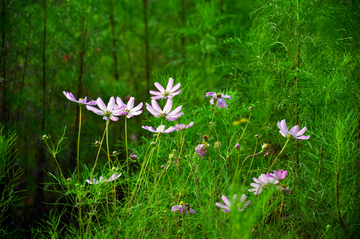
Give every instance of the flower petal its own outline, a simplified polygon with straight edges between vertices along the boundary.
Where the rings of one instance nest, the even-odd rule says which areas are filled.
[[[130,110],[134,107],[135,97],[130,97],[129,101],[128,101],[126,109]]]
[[[115,102],[115,98],[112,96],[110,99],[108,104],[106,108],[107,111],[112,112],[113,108],[114,110]]]
[[[206,95],[206,97],[213,96],[211,97],[216,97],[217,94],[214,92],[207,92]]]
[[[294,136],[299,132],[299,127],[300,126],[296,125],[294,126],[290,129],[290,133],[293,137]]]
[[[156,131],[153,127],[149,126],[142,126],[142,128],[152,132],[156,133]]]
[[[306,131],[307,129],[308,128],[304,127],[299,131],[297,132],[295,136],[300,136],[303,135]]]
[[[166,88],[167,93],[168,91],[169,93],[173,85],[174,80],[171,78],[170,77]]]
[[[98,115],[104,115],[104,111],[101,110],[92,106],[88,106],[87,104],[86,108],[94,113]]]
[[[173,103],[171,99],[168,99],[164,108],[164,112],[165,114],[169,114],[172,108],[172,105]]]
[[[172,94],[181,87],[181,84],[179,83],[177,84],[173,87],[172,88],[170,91],[171,94],[172,92]],[[179,94],[181,92],[180,90]]]
[[[125,105],[123,101],[122,101],[120,97],[117,97],[116,100],[116,102],[118,106],[119,107],[123,105]]]
[[[223,209],[229,209],[229,206],[216,202],[215,204],[217,204],[215,205]]]
[[[222,195],[222,199],[226,205],[230,207],[231,204],[228,198],[224,195]]]
[[[154,84],[157,89],[162,93],[166,92],[165,91],[165,89],[157,82],[154,83]]]
[[[101,98],[99,97],[96,101],[98,106],[101,110],[105,112],[106,110],[106,106]]]

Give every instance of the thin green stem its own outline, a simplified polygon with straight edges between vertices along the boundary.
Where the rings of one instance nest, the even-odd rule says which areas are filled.
[[[282,149],[273,162],[267,172],[268,173],[269,173],[271,169],[280,155],[286,147],[290,139],[289,137],[286,142],[286,143]]]
[[[78,179],[78,183],[80,183],[80,171],[79,167],[80,155],[79,156],[80,149],[79,151],[80,144],[81,126],[82,110],[82,106],[83,105],[79,104],[79,129],[78,134],[77,151],[77,165]],[[80,238],[82,238],[82,222],[81,201],[82,201],[80,196],[79,199],[79,228]]]

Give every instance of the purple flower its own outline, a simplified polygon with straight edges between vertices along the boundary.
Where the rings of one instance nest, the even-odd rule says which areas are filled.
[[[267,176],[273,178],[274,178],[279,181],[284,180],[286,177],[288,172],[281,169],[282,170],[277,171],[273,170],[274,174],[268,173]]]
[[[182,92],[180,91],[182,90],[177,91],[180,87],[181,86],[180,83],[176,84],[173,88],[173,84],[174,80],[171,78],[170,78],[167,85],[166,90],[157,82],[155,83],[154,84],[159,91],[160,92],[150,90],[150,94],[155,95],[155,96],[151,98],[155,100],[160,99],[171,99],[176,95],[177,95]]]
[[[219,207],[223,209],[220,209],[226,213],[227,213],[231,211],[231,207],[235,206],[234,205],[234,204],[238,206],[237,207],[239,211],[243,211],[250,203],[250,200],[249,200],[245,203],[244,203],[246,199],[246,195],[244,193],[240,198],[240,202],[236,203],[237,196],[235,193],[233,196],[232,204],[230,201],[225,195],[222,195],[222,200],[224,201],[225,205],[217,202],[214,204]]]
[[[165,129],[165,125],[162,125],[160,126],[155,130],[153,127],[149,126],[142,126],[142,128],[155,133],[169,133],[173,132],[176,128],[177,127],[171,126],[166,130]]]
[[[164,118],[169,121],[173,121],[175,120],[183,114],[184,113],[178,113],[181,111],[182,107],[182,106],[177,107],[176,109],[171,112],[170,112],[172,108],[173,103],[171,99],[168,99],[166,104],[164,108],[164,110],[162,110],[156,101],[156,100],[153,99],[151,102],[151,105],[147,103],[146,102],[146,107],[148,111],[156,117],[159,118]]]
[[[96,108],[92,106],[86,106],[88,110],[89,110],[98,115],[102,115],[104,116],[103,118],[104,120],[108,120],[111,119],[112,121],[116,121],[119,119],[118,118],[114,116],[118,116],[127,114],[127,111],[124,111],[126,105],[123,105],[119,107],[113,108],[116,106],[114,97],[111,97],[107,106],[106,106],[101,98],[98,98],[96,102],[97,102],[97,104],[100,109]]]
[[[134,116],[140,115],[142,112],[141,108],[143,107],[143,103],[141,102],[138,106],[134,107],[135,97],[130,97],[129,101],[128,101],[127,105],[125,104],[124,104],[120,97],[117,97],[116,100],[117,106],[120,107],[124,106],[125,105],[125,107],[124,111],[128,112],[127,113],[126,116],[127,118],[131,118]]]
[[[190,213],[194,214],[196,212],[192,209],[191,209],[189,204],[184,204],[183,200],[182,202],[181,200],[180,205],[176,205],[172,207],[171,212],[175,212],[175,211],[179,210],[179,214],[182,214],[183,211],[187,212],[186,213],[187,216],[189,211]]]
[[[176,130],[181,131],[183,131],[191,127],[192,127],[194,122],[189,123],[188,125],[182,124],[176,124]]]
[[[207,92],[206,95],[206,97],[212,96],[211,100],[210,101],[210,102],[213,106],[214,102],[214,99],[217,98],[217,105],[221,108],[225,107],[228,111],[228,107],[226,101],[225,102],[224,98],[228,98],[228,99],[232,100],[231,96],[227,95],[225,95],[221,93],[216,94],[215,92]]]
[[[310,135],[306,136],[302,135],[307,131],[306,127],[303,127],[299,132],[299,126],[297,125],[291,128],[289,133],[285,119],[280,122],[278,122],[277,125],[279,127],[280,131],[279,131],[284,137],[293,138],[300,140],[306,140],[310,138]]]
[[[206,150],[208,149],[209,145],[207,143],[203,143],[203,144],[198,145],[195,150],[198,156],[203,157],[204,157],[207,151]]]
[[[257,183],[251,183],[251,186],[255,188],[253,188],[248,190],[250,192],[254,192],[255,195],[257,195],[259,194],[265,189],[270,185],[268,184],[276,184],[280,183],[274,178],[266,176],[268,175],[262,174],[261,174],[258,179],[254,177],[253,180]]]
[[[63,91],[63,93],[66,97],[68,99],[73,102],[85,105],[95,105],[97,104],[96,101],[92,100],[89,102],[87,102],[87,97],[86,97],[83,99],[76,100],[76,99],[71,92],[67,92]]]
[[[109,182],[114,180],[120,177],[122,173],[121,173],[117,176],[116,176],[115,172],[108,180],[104,179],[106,178],[101,176],[99,179],[100,180],[96,180],[94,177],[92,181],[91,181],[87,179],[86,182],[90,184],[96,184],[100,183]]]

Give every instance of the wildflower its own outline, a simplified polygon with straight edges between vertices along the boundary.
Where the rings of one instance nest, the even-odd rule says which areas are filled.
[[[161,110],[161,109],[157,102],[153,99],[151,102],[151,105],[147,103],[146,102],[146,107],[149,112],[153,115],[158,118],[164,118],[169,121],[173,121],[175,120],[183,114],[184,113],[178,113],[181,111],[182,107],[182,106],[177,107],[176,109],[171,112],[170,112],[172,108],[173,103],[171,99],[168,99],[166,104],[163,110]]]
[[[188,125],[182,124],[176,124],[176,130],[181,131],[183,131],[191,127],[192,127],[194,122],[189,123]]]
[[[166,130],[163,129],[165,129],[165,125],[163,125],[159,126],[156,130],[152,127],[150,126],[142,126],[142,128],[155,133],[169,133],[173,132],[176,128],[177,127],[171,126]]]
[[[175,212],[175,211],[179,210],[179,214],[182,214],[183,211],[187,212],[186,213],[187,216],[189,211],[190,213],[194,214],[196,212],[192,209],[191,209],[189,204],[184,204],[183,200],[182,202],[181,200],[180,205],[176,205],[172,207],[171,212]]]
[[[87,179],[86,182],[90,184],[96,184],[100,183],[109,182],[114,180],[120,177],[122,173],[120,173],[120,174],[116,176],[115,172],[108,180],[104,179],[106,178],[102,176],[98,179],[100,180],[96,180],[95,178],[91,179],[93,180],[91,181]]]
[[[98,98],[96,102],[97,102],[97,104],[100,109],[96,108],[92,106],[86,105],[87,109],[98,115],[102,115],[104,116],[103,119],[108,121],[110,119],[113,121],[118,121],[119,118],[115,117],[116,116],[124,115],[127,114],[127,111],[124,111],[124,110],[126,106],[125,105],[115,108],[114,107],[116,106],[114,97],[111,97],[107,106],[106,106],[101,98]]]
[[[236,148],[237,150],[240,149],[240,144],[238,142],[235,146],[235,150]]]
[[[280,131],[279,131],[284,137],[293,138],[300,140],[306,140],[310,138],[310,135],[306,136],[302,135],[307,131],[306,127],[303,127],[299,132],[299,126],[297,125],[291,128],[289,132],[285,119],[280,122],[278,122],[277,125],[279,127]]]
[[[67,92],[63,91],[63,93],[66,97],[68,99],[73,102],[78,103],[82,105],[95,105],[97,104],[96,101],[92,100],[89,102],[87,102],[87,97],[86,97],[83,99],[76,100],[76,99],[72,93],[71,92]]]
[[[283,170],[282,168],[281,170],[277,171],[273,170],[274,174],[268,173],[267,176],[273,178],[274,178],[279,181],[284,180],[286,177],[288,172]]]
[[[243,118],[238,121],[234,121],[232,124],[235,126],[238,125],[242,123],[248,122],[250,120],[247,118]]]
[[[176,95],[180,94],[181,92],[181,90],[177,91],[180,87],[181,86],[180,83],[176,84],[173,88],[173,84],[174,80],[171,78],[170,77],[167,85],[166,90],[161,86],[158,82],[154,83],[155,87],[159,90],[159,92],[150,90],[150,94],[155,95],[154,97],[150,97],[154,100],[161,99],[171,99]]]
[[[268,184],[276,184],[280,183],[274,178],[268,177],[267,175],[263,174],[261,174],[258,179],[254,177],[253,180],[257,183],[251,183],[252,188],[253,187],[255,187],[248,190],[250,192],[254,192],[255,195],[257,195],[259,194],[265,189],[270,185]]]
[[[203,157],[204,157],[209,146],[210,145],[204,142],[203,143],[203,144],[198,145],[195,150],[198,156]]]
[[[280,188],[280,186],[278,187],[280,191],[281,189],[285,195],[290,194],[292,192],[289,188],[288,189],[284,183],[283,186],[282,184]]]
[[[217,105],[221,108],[226,107],[224,108],[228,109],[228,107],[225,100],[224,99],[224,98],[228,98],[228,99],[232,100],[231,96],[227,95],[225,95],[221,93],[216,94],[215,92],[207,92],[206,95],[206,97],[212,96],[212,100],[211,98],[210,102],[213,106],[214,102],[214,99],[217,98]]]
[[[166,167],[163,165],[161,165],[161,169],[164,169]]]
[[[127,118],[131,118],[134,116],[140,115],[142,112],[141,108],[143,107],[143,103],[142,102],[135,107],[134,108],[135,97],[130,97],[130,98],[127,104],[124,104],[120,97],[117,97],[116,100],[117,106],[120,107],[124,105],[125,105],[125,107],[124,111],[128,112],[127,113],[126,116]]]
[[[225,195],[222,195],[222,199],[226,205],[216,202],[215,205],[223,209],[220,209],[226,213],[227,213],[231,211],[231,206],[232,208],[235,203],[239,211],[243,211],[250,203],[250,200],[249,200],[245,203],[244,203],[246,199],[246,195],[244,193],[240,198],[240,202],[241,203],[237,204],[236,203],[237,196],[238,195],[234,194],[232,204],[230,201]],[[241,207],[242,206],[244,207]]]

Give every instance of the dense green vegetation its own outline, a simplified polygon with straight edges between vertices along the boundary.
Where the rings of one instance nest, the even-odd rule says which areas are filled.
[[[1,168],[0,235],[6,238],[218,238],[360,238],[359,187],[359,74],[360,6],[355,0],[274,0],[244,1],[216,0],[143,1],[55,0],[2,0],[0,8],[0,39],[1,127],[0,142]],[[135,97],[135,106],[143,102],[142,114],[129,119],[119,115],[119,121],[108,121],[66,98],[62,91],[72,92],[76,99],[87,97],[88,101],[101,98],[107,105],[111,96],[120,97],[126,104],[129,97]],[[170,77],[181,84],[181,93],[173,98],[173,109],[182,105],[182,115],[175,121],[157,118],[148,111],[145,103],[152,104],[150,90],[157,91],[155,81],[165,87]],[[290,194],[270,183],[266,189],[257,195],[249,191],[253,179],[280,169],[287,170],[286,180],[277,184],[291,190]],[[291,126],[307,127],[308,140],[283,138],[276,123],[284,119]],[[223,212],[215,203],[223,203],[222,194],[232,200],[233,194],[245,195],[250,204],[241,212],[232,205],[230,214]],[[166,134],[153,134],[141,126],[156,127],[163,125],[167,127],[194,122],[193,126],[184,131],[176,131]],[[222,93],[233,99],[225,99],[229,109],[210,104],[205,92]],[[171,212],[172,207],[188,203],[195,213]],[[203,158],[194,149],[202,143],[207,151]],[[116,180],[101,181],[100,177],[108,178],[121,174]],[[158,102],[162,109],[167,101],[161,98]],[[89,184],[94,178],[101,183]]]

